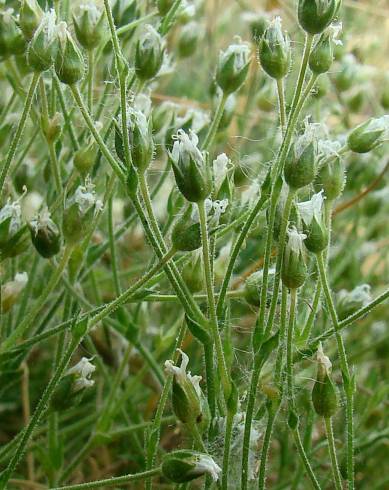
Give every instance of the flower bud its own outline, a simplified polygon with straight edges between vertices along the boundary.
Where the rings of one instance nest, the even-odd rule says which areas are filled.
[[[291,63],[291,52],[289,38],[282,30],[281,18],[277,16],[274,19],[266,30],[259,44],[259,60],[262,67],[269,76],[277,80],[284,78],[287,74]]]
[[[14,257],[22,253],[28,247],[28,238],[24,231],[21,220],[21,209],[19,200],[12,202],[9,199],[7,203],[0,211],[0,261],[9,258]]]
[[[249,55],[249,46],[238,38],[236,43],[229,46],[225,52],[221,51],[219,57],[216,73],[216,81],[218,85],[222,90],[225,95],[227,95],[237,91],[245,81],[248,71],[250,62]]]
[[[152,122],[151,117],[148,122],[143,113],[137,109],[129,108],[127,112],[128,130],[129,145],[133,165],[139,172],[144,173],[151,162],[153,156],[154,148],[152,129]],[[125,158],[122,136],[119,128],[122,124],[119,124],[115,132],[115,149],[118,156],[122,161],[124,163],[126,163]]]
[[[311,52],[309,59],[309,65],[311,70],[314,74],[319,75],[328,72],[330,69],[334,59],[333,45],[343,44],[337,38],[342,28],[342,23],[338,24],[333,24],[322,34]]]
[[[63,411],[75,406],[79,403],[84,393],[84,390],[93,386],[95,381],[90,378],[96,368],[87,358],[83,357],[76,365],[69,369],[60,381],[52,396],[51,403],[51,408],[56,411]]]
[[[204,282],[204,277],[203,273],[202,264],[201,254],[194,253],[191,260],[188,261],[184,266],[182,270],[182,276],[189,290],[193,293],[199,292],[203,290]]]
[[[80,5],[78,15],[73,15],[73,24],[76,37],[81,46],[87,50],[92,50],[98,47],[102,39],[104,32],[104,13],[100,11],[94,3],[89,3],[87,4]]]
[[[353,289],[351,292],[346,290],[342,290],[338,293],[337,304],[337,312],[339,320],[343,320],[354,313],[361,308],[367,305],[372,300],[370,292],[371,288],[368,284],[362,284]]]
[[[337,394],[335,386],[330,376],[332,365],[328,357],[324,355],[321,344],[320,343],[317,352],[317,363],[318,361],[317,377],[312,392],[312,400],[315,411],[318,415],[327,418],[331,418],[336,413],[338,406]]]
[[[341,5],[341,0],[299,0],[298,7],[298,19],[301,26],[306,32],[313,35],[323,32],[331,23],[337,14]]]
[[[164,57],[164,48],[162,39],[158,32],[150,25],[146,25],[141,36],[137,42],[135,56],[135,69],[137,77],[144,82],[155,77],[158,73],[162,65]]]
[[[13,15],[13,9],[9,8],[0,13],[0,57],[4,59],[14,55],[18,55],[24,53],[26,48],[26,42],[22,32],[16,22]]]
[[[253,273],[245,279],[244,290],[244,296],[247,302],[251,305],[258,307],[260,306],[261,292],[263,281],[263,270],[260,270]],[[266,303],[269,304],[271,300],[275,274],[275,269],[269,269],[269,277],[268,279],[269,285]]]
[[[83,78],[85,69],[85,65],[83,57],[79,49],[76,45],[69,31],[65,22],[61,22],[58,27],[59,47],[55,62],[55,70],[58,77],[61,82],[68,85],[73,85]]]
[[[43,116],[41,120],[42,129],[48,143],[54,143],[58,139],[61,134],[62,130],[63,118],[62,113],[56,112],[53,117],[46,120]]]
[[[181,58],[186,58],[192,56],[196,51],[199,42],[202,36],[203,32],[202,26],[193,20],[183,27],[180,33],[178,38],[177,45],[178,53]]]
[[[199,384],[201,380],[201,376],[193,376],[189,373],[185,372],[189,362],[188,356],[183,351],[179,350],[182,357],[180,366],[175,366],[171,360],[165,361],[165,370],[167,374],[173,374],[172,397],[172,403],[174,412],[179,420],[185,424],[194,425],[198,425],[200,429],[205,429],[209,421],[209,411],[206,399],[203,394]]]
[[[166,454],[164,457],[161,468],[163,476],[174,483],[184,483],[205,475],[210,475],[213,481],[217,481],[222,470],[209,455],[190,450],[179,450]]]
[[[200,202],[205,200],[210,194],[212,187],[212,183],[209,166],[206,161],[206,154],[201,152],[198,147],[198,136],[190,130],[188,135],[183,130],[179,130],[174,143],[172,151],[169,156],[173,169],[177,186],[186,199],[191,202]]]
[[[318,193],[313,195],[310,201],[297,203],[298,210],[303,222],[303,229],[307,236],[304,242],[307,249],[311,252],[316,254],[321,252],[327,247],[328,239],[328,233],[323,221],[323,190]]]
[[[102,206],[101,201],[97,199],[94,189],[95,187],[88,178],[83,186],[79,186],[76,190],[74,195],[69,199],[64,211],[63,220],[63,232],[65,240],[70,244],[76,244],[82,239],[85,234],[85,228],[90,222],[94,215],[100,211]]]
[[[288,241],[285,248],[281,273],[282,280],[285,286],[290,289],[297,289],[302,286],[305,281],[307,275],[307,271],[303,255],[303,242],[306,238],[306,234],[300,234],[295,227],[288,230]]]
[[[22,31],[26,39],[30,40],[39,26],[43,16],[43,12],[37,0],[21,0],[21,4],[19,12],[19,24]]]
[[[383,142],[388,137],[389,131],[389,116],[387,115],[378,118],[371,118],[353,129],[349,135],[347,142],[350,149],[357,153],[368,153]]]
[[[315,131],[316,125],[306,124],[305,132],[292,143],[285,162],[284,175],[286,183],[293,189],[298,189],[306,186],[313,182],[316,173],[318,149]]]
[[[201,247],[201,233],[199,221],[191,219],[192,210],[192,206],[188,206],[187,210],[177,222],[173,228],[172,234],[171,238],[173,247],[178,251],[193,251]]]
[[[42,19],[34,34],[28,47],[27,56],[27,62],[35,72],[43,72],[49,69],[53,64],[58,48],[58,42],[56,22],[56,15],[54,9],[52,9],[43,15]]]
[[[77,169],[83,179],[87,178],[86,177],[91,171],[95,162],[97,152],[96,150],[95,143],[94,141],[86,146],[77,150],[74,155],[73,160],[74,167]]]
[[[25,287],[28,281],[28,276],[26,272],[21,273],[17,273],[12,281],[10,281],[1,286],[1,309],[2,313],[8,312],[17,301],[20,296],[20,294]]]
[[[40,255],[45,258],[50,258],[57,254],[60,250],[61,244],[61,238],[59,230],[57,226],[50,217],[50,214],[47,208],[35,218],[29,223],[29,227],[31,236],[32,243]]]
[[[341,195],[345,184],[345,175],[344,166],[341,158],[337,156],[320,167],[315,182],[315,189],[318,190],[323,189],[325,196],[329,201],[333,201]]]

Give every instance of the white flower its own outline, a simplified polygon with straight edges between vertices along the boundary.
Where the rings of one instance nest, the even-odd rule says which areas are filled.
[[[33,230],[34,230],[35,234],[37,234],[39,230],[45,228],[52,223],[52,221],[50,217],[51,215],[47,207],[45,207],[35,218],[30,221],[30,225]]]
[[[303,247],[303,242],[307,237],[308,236],[302,233],[299,233],[295,227],[290,228],[292,229],[288,229],[287,234],[288,232],[288,238],[287,251],[291,251],[297,254],[298,254],[302,253]]]
[[[84,186],[80,185],[75,191],[74,200],[77,204],[79,208],[80,213],[84,215],[93,207],[95,208],[95,212],[99,212],[102,208],[102,202],[97,199],[95,191],[95,186],[88,177]]]
[[[288,50],[290,45],[288,37],[283,33],[282,28],[282,20],[280,16],[276,16],[271,22],[265,33],[265,38],[268,43],[270,47],[275,46],[280,46],[284,50]]]
[[[0,211],[0,223],[10,218],[9,232],[12,236],[19,228],[21,224],[21,208],[19,200],[12,202],[9,198],[4,207]]]
[[[228,47],[225,51],[221,51],[219,57],[219,63],[222,67],[229,59],[232,55],[234,58],[233,72],[240,72],[246,65],[248,61],[248,57],[250,53],[250,48],[248,44],[243,42],[239,36],[235,36],[235,43],[228,46]]]
[[[195,375],[196,376],[192,376],[190,372],[185,372],[189,362],[189,357],[181,349],[177,349],[181,354],[181,362],[180,366],[174,365],[173,361],[169,360],[165,361],[165,372],[174,376],[177,382],[183,385],[188,381],[192,384],[198,396],[201,396],[201,389],[199,384],[203,377]]]
[[[342,147],[342,146],[341,142],[328,140],[324,140],[319,140],[318,143],[318,149],[319,157],[321,158],[325,158],[333,156],[339,156],[339,151]]]
[[[216,189],[219,189],[220,185],[222,184],[227,174],[229,165],[232,163],[225,153],[221,153],[223,154],[218,155],[216,159],[213,162],[213,168],[215,185]]]
[[[76,376],[76,380],[75,387],[76,391],[93,386],[95,381],[91,379],[91,374],[95,371],[96,367],[91,363],[89,358],[82,357],[80,361],[74,366],[67,371],[66,375],[72,375],[72,374]]]
[[[198,472],[201,474],[208,473],[212,477],[213,481],[217,481],[222,470],[215,462],[212,457],[206,454],[202,454],[198,459],[196,463],[196,467],[193,472]]]
[[[313,195],[311,200],[299,203],[297,203],[297,207],[300,215],[304,223],[309,227],[315,217],[317,223],[321,224],[322,217],[323,201],[324,203],[323,193],[323,189],[318,193]]]
[[[175,140],[171,154],[171,158],[175,164],[178,164],[180,159],[186,164],[191,158],[195,161],[202,165],[205,163],[204,156],[197,146],[199,141],[198,136],[191,130],[189,130],[189,134],[185,133],[182,129],[179,129],[176,136],[174,138]]]
[[[321,342],[320,342],[317,350],[316,357],[317,361],[319,365],[324,371],[327,375],[329,375],[331,371],[332,367],[332,364],[329,358],[325,355],[324,354]]]
[[[228,199],[218,200],[213,201],[207,197],[204,202],[205,207],[205,211],[207,218],[208,223],[217,226],[219,222],[221,215],[225,213],[229,203]],[[198,208],[194,207],[191,214],[191,219],[195,222],[199,222],[199,215]]]

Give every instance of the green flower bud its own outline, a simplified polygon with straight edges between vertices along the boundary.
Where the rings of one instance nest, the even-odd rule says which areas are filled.
[[[313,35],[323,32],[331,23],[339,11],[341,4],[341,0],[299,0],[298,7],[298,19],[301,26],[306,32]]]
[[[284,173],[284,177],[287,184],[293,189],[298,189],[306,186],[312,183],[315,177],[317,165],[317,160],[318,152],[316,132],[316,125],[306,124],[305,131],[302,135],[298,137],[296,141],[292,143],[285,162]]]
[[[5,260],[3,259],[14,257],[24,252],[28,245],[28,237],[24,232],[21,220],[21,209],[19,200],[12,202],[9,199],[7,203],[0,211],[0,261]]]
[[[265,83],[262,87],[258,92],[256,96],[256,104],[258,108],[262,111],[267,112],[273,112],[277,104],[277,90],[273,82],[269,83]]]
[[[263,285],[263,270],[252,273],[245,281],[244,288],[244,296],[247,302],[251,305],[258,307],[260,306],[262,283]],[[267,305],[270,304],[271,299],[272,295],[272,289],[274,282],[275,273],[275,269],[269,269],[269,275],[268,279],[269,285],[269,291],[267,295]]]
[[[206,154],[201,152],[198,147],[198,137],[194,132],[190,131],[188,136],[183,130],[178,130],[177,138],[174,143],[172,151],[169,156],[173,169],[177,186],[186,199],[191,202],[200,202],[205,200],[210,194],[212,187],[212,181],[209,167],[206,161]]]
[[[164,57],[164,48],[162,38],[154,28],[150,25],[146,25],[141,36],[137,42],[135,56],[135,70],[138,78],[143,81],[149,80],[155,77],[158,73],[162,65]]]
[[[162,475],[169,480],[175,483],[184,483],[205,475],[210,475],[213,481],[217,481],[221,472],[221,468],[215,463],[211,456],[191,450],[179,450],[166,454],[162,462]]]
[[[303,255],[303,242],[306,237],[306,234],[301,234],[294,228],[288,229],[288,241],[285,248],[281,273],[281,277],[284,285],[290,289],[297,289],[303,285],[307,276],[307,270]]]
[[[333,201],[341,195],[345,184],[345,174],[343,162],[340,157],[336,156],[327,163],[320,167],[315,182],[315,189],[318,190],[323,189],[325,196],[329,201]]]
[[[274,19],[266,30],[259,44],[259,60],[262,67],[269,76],[277,80],[284,78],[287,74],[290,67],[291,59],[291,52],[289,38],[282,30],[281,18],[277,16]]]
[[[21,0],[21,4],[19,12],[19,24],[22,31],[26,39],[30,40],[39,26],[43,16],[43,12],[37,0]]]
[[[35,72],[43,72],[49,69],[52,65],[56,56],[58,48],[58,42],[56,20],[56,15],[54,9],[52,9],[43,15],[41,22],[35,32],[28,47],[27,56],[27,62]]]
[[[192,21],[184,26],[179,34],[177,45],[178,53],[181,58],[186,58],[192,56],[196,51],[199,42],[203,34],[203,30],[201,25],[194,21]]]
[[[312,72],[318,75],[328,72],[332,65],[334,58],[333,45],[343,44],[337,38],[342,28],[342,23],[338,24],[333,24],[322,34],[311,52],[309,59],[309,65]]]
[[[382,106],[385,110],[389,110],[389,74],[387,74],[384,79],[382,83],[382,87],[383,85],[380,101]]]
[[[160,16],[164,16],[168,13],[170,9],[173,5],[175,0],[158,0],[156,1],[158,10]]]
[[[191,260],[188,261],[184,266],[182,270],[182,276],[189,290],[193,293],[199,292],[203,290],[204,282],[204,277],[203,273],[202,264],[201,254],[194,253]]]
[[[61,82],[68,85],[73,85],[83,78],[85,70],[85,65],[83,57],[79,49],[76,45],[69,31],[68,30],[65,22],[61,22],[58,27],[59,47],[55,62],[55,70],[58,77]]]
[[[332,366],[328,357],[324,355],[321,344],[320,343],[317,352],[317,360],[318,364],[317,377],[312,392],[312,400],[315,411],[318,415],[327,418],[331,418],[336,413],[338,406],[337,394],[335,386],[330,376]]]
[[[43,116],[41,120],[42,129],[48,143],[54,143],[59,137],[61,135],[63,122],[63,118],[62,113],[56,112],[53,117],[47,120]]]
[[[192,206],[188,206],[187,210],[185,212],[177,222],[173,228],[171,239],[174,248],[179,251],[193,251],[201,247],[201,233],[199,221],[191,219],[192,210]]]
[[[83,357],[76,365],[69,369],[61,379],[53,394],[51,401],[51,408],[56,411],[63,411],[75,406],[80,402],[84,393],[85,389],[92,387],[95,381],[90,378],[96,368],[87,358]]]
[[[351,292],[346,290],[342,290],[338,293],[337,304],[337,311],[339,320],[343,320],[357,311],[361,308],[367,305],[372,300],[370,292],[371,288],[368,284],[362,284],[353,289]]]
[[[388,137],[389,131],[389,116],[386,115],[379,118],[371,118],[353,129],[349,135],[347,142],[350,149],[357,153],[367,153],[369,152],[378,146]]]
[[[255,41],[259,41],[263,35],[269,25],[269,15],[265,12],[245,12],[242,17],[248,24],[251,32],[252,40]]]
[[[184,424],[193,425],[198,425],[201,431],[207,427],[209,420],[209,410],[206,399],[200,387],[201,376],[193,376],[189,373],[185,372],[189,362],[188,356],[183,351],[179,350],[182,357],[180,366],[175,366],[171,360],[165,361],[165,370],[167,374],[173,374],[172,397],[172,403],[174,412],[179,420]]]
[[[85,235],[85,227],[88,225],[95,214],[101,211],[102,205],[101,201],[97,199],[94,189],[95,187],[88,178],[83,186],[79,186],[76,190],[74,195],[69,199],[64,211],[63,220],[63,232],[65,240],[70,244],[77,244]]]
[[[309,251],[316,254],[321,252],[327,247],[328,239],[328,233],[324,224],[323,213],[323,191],[320,192],[312,196],[311,200],[303,202],[297,203],[298,210],[303,222],[303,229],[306,234],[306,238],[304,244]]]
[[[26,42],[22,32],[15,20],[13,16],[13,9],[9,8],[0,14],[0,59],[7,59],[9,56],[18,55],[25,52],[26,46]]]
[[[359,73],[358,63],[354,56],[350,54],[344,57],[339,70],[338,69],[334,78],[334,82],[336,89],[340,92],[344,92],[350,89],[354,85]]]
[[[25,287],[28,281],[28,276],[26,272],[21,273],[17,273],[12,281],[7,282],[1,286],[1,309],[2,313],[7,313],[14,305],[18,300],[22,291]]]
[[[238,38],[236,43],[229,46],[225,52],[221,51],[219,57],[216,73],[216,81],[218,85],[222,90],[225,95],[231,94],[239,89],[246,79],[250,63],[249,54],[250,53],[249,46]]]
[[[87,3],[89,4],[84,4],[79,7],[80,12],[76,15],[73,14],[73,24],[76,37],[81,46],[87,50],[92,50],[98,47],[104,35],[104,12],[101,12],[94,3]]]
[[[148,122],[143,113],[137,109],[129,108],[127,112],[129,146],[133,165],[139,172],[144,173],[151,162],[154,150],[154,144],[152,130],[152,122],[151,117]],[[115,137],[115,149],[118,156],[121,160],[126,164],[122,137],[119,127],[121,128],[121,123],[116,126]]]
[[[74,155],[73,160],[74,167],[76,168],[84,180],[88,175],[89,175],[93,167],[96,160],[97,150],[97,144],[93,138],[91,138],[90,142],[85,146],[77,150]],[[97,128],[100,132],[101,125]]]
[[[45,258],[50,258],[57,254],[60,250],[61,244],[61,238],[59,230],[55,223],[50,219],[50,215],[47,208],[29,223],[29,227],[31,236],[32,243],[40,255]]]

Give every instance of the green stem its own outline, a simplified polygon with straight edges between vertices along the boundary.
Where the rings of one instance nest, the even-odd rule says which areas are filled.
[[[130,474],[119,477],[114,477],[107,479],[67,486],[58,487],[51,490],[81,490],[95,488],[103,488],[125,484],[129,482],[141,480],[155,476],[160,474],[161,470],[159,466],[158,468],[148,470],[140,473],[134,474]]]
[[[313,471],[310,463],[308,459],[303,445],[301,439],[298,428],[293,431],[293,434],[296,446],[301,459],[305,467],[308,476],[311,482],[313,487],[317,490],[321,490],[320,484],[319,484]]]
[[[111,196],[108,201],[108,230],[110,251],[111,261],[111,266],[114,285],[116,293],[119,296],[121,293],[121,289],[119,277],[118,272],[118,268],[114,236],[113,217],[113,197]]]
[[[260,465],[258,487],[259,490],[264,490],[266,481],[266,471],[267,459],[273,430],[275,419],[278,411],[271,407],[269,409],[267,425],[266,427],[260,460]]]
[[[72,247],[66,247],[56,270],[51,277],[31,311],[26,315],[24,319],[13,331],[10,336],[5,339],[0,348],[0,354],[15,346],[16,342],[26,333],[33,323],[36,318],[42,310],[49,296],[53,291],[66,267],[72,252]]]
[[[335,490],[342,490],[343,487],[337,459],[335,443],[332,424],[332,418],[324,418],[325,425],[329,451],[331,460],[332,471],[333,475]]]
[[[354,394],[354,381],[352,378],[342,337],[339,331],[340,329],[339,323],[327,277],[323,253],[317,255],[317,261],[322,285],[327,305],[333,325],[338,351],[343,380],[346,402],[347,447],[347,473],[349,490],[354,490],[354,429],[353,416]]]
[[[208,130],[207,134],[201,147],[201,151],[207,151],[211,146],[213,142],[220,124],[221,118],[222,118],[226,103],[228,96],[223,93],[216,110],[211,124]]]
[[[294,330],[296,309],[297,297],[297,290],[293,288],[290,292],[290,300],[289,321],[287,333],[286,358],[286,369],[287,387],[287,391],[289,410],[294,410],[294,399],[293,366],[293,350]]]
[[[94,122],[91,117],[85,105],[77,85],[70,85],[70,89],[77,105],[90,131],[94,137],[100,148],[100,150],[109,163],[121,182],[124,183],[125,181],[125,176],[123,171],[121,167],[112,155],[96,128]]]
[[[225,433],[224,438],[224,448],[222,470],[222,479],[221,486],[222,490],[228,490],[228,478],[230,459],[231,445],[234,414],[229,409],[227,412]]]
[[[2,168],[0,176],[0,194],[1,194],[9,168],[15,154],[27,120],[32,105],[32,101],[35,93],[38,82],[40,78],[40,73],[34,73],[29,87],[24,106],[22,114],[20,118],[16,132],[13,138],[6,158],[2,165]]]
[[[277,81],[277,89],[279,104],[279,111],[281,128],[283,135],[285,132],[287,119],[286,110],[285,98],[284,85],[284,79],[280,79],[278,80]]]
[[[23,435],[17,447],[15,452],[6,469],[2,474],[0,478],[0,488],[1,490],[5,489],[9,479],[21,460],[27,448],[27,445],[45,410],[57,385],[61,378],[71,358],[81,339],[75,336],[72,340],[53,376],[47,385],[37,405],[28,425],[23,432]]]
[[[207,219],[204,201],[198,203],[198,205],[201,233],[204,269],[204,275],[208,304],[213,341],[215,344],[218,363],[219,373],[223,388],[225,400],[228,400],[231,388],[228,372],[224,356],[223,347],[219,331],[217,317],[213,281],[213,277],[211,267],[211,260],[209,248],[209,241]]]
[[[94,55],[94,51],[95,50],[91,49],[88,52],[88,65],[87,88],[87,93],[88,109],[90,114],[93,114],[93,91],[94,87],[93,87],[95,66],[94,62],[95,58]]]

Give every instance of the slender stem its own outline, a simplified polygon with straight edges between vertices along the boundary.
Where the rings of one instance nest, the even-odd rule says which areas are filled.
[[[203,151],[207,151],[211,146],[213,142],[220,124],[221,118],[222,118],[226,103],[228,96],[223,93],[222,97],[221,97],[214,115],[213,119],[203,143],[201,149]]]
[[[224,356],[224,351],[218,327],[214,290],[213,279],[211,267],[211,260],[209,248],[209,241],[207,219],[204,201],[198,203],[203,255],[204,274],[210,319],[210,325],[211,327],[213,340],[215,344],[218,363],[219,373],[223,388],[225,400],[227,400],[229,396],[231,388],[228,372]]]
[[[234,414],[228,409],[226,419],[226,424],[224,440],[224,448],[222,470],[222,479],[221,486],[222,490],[228,490],[228,478],[230,459],[231,445]]]
[[[325,425],[329,451],[331,460],[332,471],[333,473],[334,485],[336,490],[342,490],[343,487],[337,459],[335,443],[332,424],[332,418],[324,418]]]
[[[10,336],[6,338],[0,347],[0,354],[15,346],[15,343],[26,333],[33,323],[36,318],[42,310],[49,296],[53,291],[66,267],[72,252],[72,246],[66,247],[56,270],[52,275],[49,281],[31,311],[26,315],[24,319],[13,331]]]
[[[23,432],[23,435],[17,447],[15,452],[6,469],[2,474],[0,478],[0,489],[2,490],[6,488],[9,479],[21,460],[27,448],[27,445],[47,406],[55,389],[63,374],[71,358],[81,339],[78,337],[74,337],[70,343],[62,359],[53,376],[47,385],[37,405],[28,425]]]
[[[321,490],[321,487],[316,478],[315,474],[314,474],[310,463],[308,459],[303,445],[301,439],[300,434],[298,429],[296,428],[293,432],[295,443],[299,454],[302,461],[304,465],[308,476],[311,482],[313,487],[317,490]]]
[[[279,104],[279,108],[280,122],[283,135],[285,133],[287,117],[286,110],[285,98],[284,87],[284,79],[281,79],[277,80],[277,88]]]
[[[339,331],[339,323],[327,277],[323,253],[317,255],[317,261],[322,285],[327,305],[333,325],[338,351],[343,380],[346,402],[347,447],[347,473],[349,490],[354,490],[354,428],[353,417],[354,395],[354,381],[352,378],[342,337]]]
[[[260,460],[260,465],[258,487],[259,490],[264,490],[266,481],[266,471],[267,459],[271,441],[272,433],[277,412],[273,407],[270,407],[268,415],[268,420],[265,432],[264,438]]]
[[[30,402],[30,398],[29,391],[30,393],[29,382],[29,371],[27,363],[23,362],[21,367],[22,371],[21,385],[21,389],[23,413],[24,424],[27,426],[30,420],[31,415]],[[27,456],[27,469],[28,479],[33,481],[35,479],[34,460],[34,456],[31,451]]]
[[[62,89],[61,84],[58,79],[58,78],[54,71],[52,75],[53,78],[55,89],[57,93],[62,112],[64,117],[65,125],[66,129],[68,130],[70,139],[74,150],[78,150],[79,147],[76,135],[75,135],[73,126],[71,118],[67,109],[64,95]]]
[[[94,75],[94,71],[95,65],[94,61],[95,61],[94,51],[95,50],[91,49],[88,52],[88,68],[87,85],[88,83],[87,89],[87,93],[88,109],[90,114],[93,114],[93,94],[94,86],[93,88]]]
[[[291,115],[293,114],[296,108],[299,101],[299,97],[301,93],[305,78],[311,50],[313,45],[314,35],[306,33],[306,36],[303,55],[298,78],[295,92],[291,107]]]
[[[2,168],[0,176],[0,194],[1,194],[9,168],[15,154],[27,120],[29,115],[33,99],[39,79],[40,79],[40,73],[34,73],[29,87],[24,106],[22,114],[20,118],[16,132],[13,138],[6,158],[2,165]]]
[[[161,468],[160,467],[152,469],[140,473],[134,474],[130,474],[118,477],[112,477],[107,479],[90,482],[85,483],[54,488],[53,490],[81,490],[95,488],[103,488],[125,484],[129,482],[146,479],[160,474]]]
[[[293,374],[293,350],[294,330],[296,309],[297,297],[297,290],[293,288],[290,292],[290,300],[289,321],[287,333],[286,360],[286,368],[287,388],[288,404],[290,410],[294,410],[294,397]]]
[[[86,123],[90,131],[94,137],[99,146],[102,153],[109,163],[121,182],[124,183],[125,177],[122,169],[115,159],[112,155],[96,128],[94,122],[91,117],[83,100],[77,85],[71,85],[70,88],[76,103],[79,108]]]
[[[112,272],[113,280],[116,293],[119,296],[121,293],[121,289],[119,277],[118,273],[118,269],[116,249],[114,237],[113,216],[113,199],[112,195],[108,201],[108,229],[110,250],[111,262],[112,268],[111,266]]]

